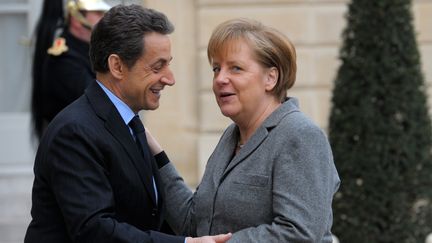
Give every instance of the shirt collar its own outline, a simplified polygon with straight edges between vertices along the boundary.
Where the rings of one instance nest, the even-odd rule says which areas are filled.
[[[120,114],[122,118],[126,125],[130,124],[129,123],[133,118],[136,115],[129,106],[120,99],[115,95],[107,88],[101,83],[97,80],[96,80],[99,85],[107,95],[108,97],[114,105]]]

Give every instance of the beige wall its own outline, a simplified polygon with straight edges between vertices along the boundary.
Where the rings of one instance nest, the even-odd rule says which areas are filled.
[[[148,0],[143,3],[149,7],[157,9],[167,14],[176,27],[176,32],[172,35],[174,60],[172,65],[176,78],[177,84],[164,90],[160,108],[156,111],[145,113],[146,123],[167,151],[188,184],[194,187],[198,182],[208,157],[216,144],[221,133],[230,121],[221,115],[211,92],[212,73],[206,58],[206,45],[211,32],[215,26],[225,20],[236,17],[247,17],[259,20],[282,31],[295,43],[298,54],[298,73],[296,85],[288,94],[299,98],[301,109],[323,128],[327,129],[330,107],[331,91],[335,74],[339,65],[338,53],[341,42],[341,33],[345,25],[344,14],[347,9],[347,0],[177,0]],[[429,86],[432,82],[432,0],[416,0],[414,6],[415,24],[422,56],[423,70]],[[432,86],[428,93],[432,96]]]

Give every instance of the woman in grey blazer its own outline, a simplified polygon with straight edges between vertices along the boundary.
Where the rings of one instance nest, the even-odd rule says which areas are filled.
[[[235,19],[223,23],[214,30],[208,45],[208,59],[214,70],[213,90],[222,114],[232,119],[234,123],[226,129],[213,153],[209,159],[202,180],[194,194],[185,184],[156,141],[148,134],[148,139],[159,165],[161,177],[163,183],[168,216],[167,220],[176,232],[185,235],[210,235],[229,232],[234,233],[228,242],[331,242],[332,210],[332,198],[338,187],[340,182],[333,160],[331,149],[324,133],[308,118],[299,110],[296,98],[287,98],[287,90],[294,85],[296,72],[296,56],[294,46],[283,34],[256,21],[245,19]]]

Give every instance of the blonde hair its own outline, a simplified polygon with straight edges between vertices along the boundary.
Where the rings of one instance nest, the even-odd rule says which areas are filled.
[[[239,18],[226,21],[216,27],[211,36],[209,42],[207,52],[209,62],[212,63],[213,58],[224,50],[226,51],[228,46],[234,41],[244,40],[249,44],[252,49],[257,62],[264,66],[269,68],[274,67],[278,70],[278,78],[277,83],[272,93],[282,101],[284,100],[287,94],[287,90],[294,85],[296,77],[296,54],[295,47],[285,35],[273,28],[264,25],[257,21],[243,18]]]

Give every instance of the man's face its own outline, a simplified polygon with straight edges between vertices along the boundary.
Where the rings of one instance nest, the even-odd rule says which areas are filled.
[[[175,82],[174,77],[169,65],[172,59],[171,52],[171,45],[169,36],[153,32],[145,35],[144,40],[144,53],[130,69],[125,65],[123,65],[123,77],[118,84],[118,87],[120,98],[136,113],[141,110],[153,110],[159,108],[159,101],[163,88],[167,85],[172,86]]]
[[[79,18],[72,16],[70,18],[70,32],[77,38],[81,40],[86,42],[90,42],[91,34],[91,28],[95,26],[100,20],[104,15],[104,12],[100,11],[86,11],[82,12],[82,14],[83,18],[84,17],[87,22],[87,26],[79,21]]]
[[[104,15],[104,12],[102,11],[87,11],[85,15],[85,17],[91,26],[95,26],[100,20]]]

